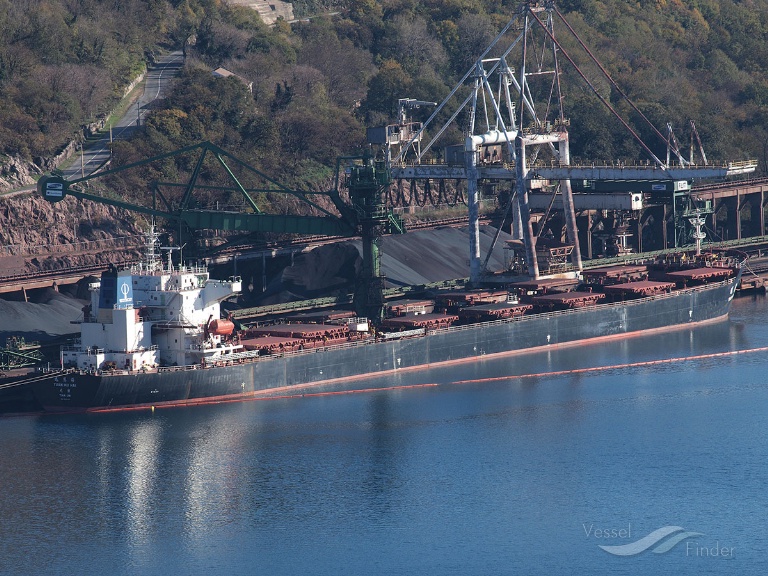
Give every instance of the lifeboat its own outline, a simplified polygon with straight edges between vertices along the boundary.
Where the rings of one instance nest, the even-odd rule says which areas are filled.
[[[221,336],[227,336],[232,334],[235,327],[233,322],[229,320],[215,319],[210,321],[208,325],[208,330],[209,334]]]

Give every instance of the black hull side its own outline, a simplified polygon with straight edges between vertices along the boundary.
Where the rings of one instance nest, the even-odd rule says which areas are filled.
[[[661,329],[681,328],[727,316],[738,278],[725,283],[617,304],[612,304],[434,331],[426,336],[374,343],[357,343],[276,357],[263,357],[257,361],[220,367],[179,369],[142,373],[53,375],[30,384],[39,403],[48,411],[83,411],[136,408],[245,399],[269,393],[277,394],[332,380],[420,368],[496,355],[527,352],[536,349],[578,344],[600,338],[615,337]]]

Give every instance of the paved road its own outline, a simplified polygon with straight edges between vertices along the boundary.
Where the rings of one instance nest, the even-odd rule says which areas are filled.
[[[144,118],[154,101],[161,98],[166,94],[171,81],[183,64],[183,56],[181,51],[176,51],[159,58],[154,66],[148,70],[144,82],[144,88],[142,94],[127,110],[123,117],[114,124],[112,132],[113,139],[129,139],[138,124],[142,123]],[[110,137],[108,133],[98,140],[85,143],[82,165],[79,159],[74,162],[66,168],[62,169],[63,176],[69,180],[79,178],[84,175],[90,175],[110,159]]]

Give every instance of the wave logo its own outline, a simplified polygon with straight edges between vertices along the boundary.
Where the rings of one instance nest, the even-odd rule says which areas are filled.
[[[679,543],[689,538],[705,535],[703,533],[686,531],[684,528],[677,526],[665,526],[654,531],[642,538],[634,542],[623,545],[599,545],[600,548],[613,555],[620,556],[634,556],[650,549],[657,554],[662,554],[668,552]]]

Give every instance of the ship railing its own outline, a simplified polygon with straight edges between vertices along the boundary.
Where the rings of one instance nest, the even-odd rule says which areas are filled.
[[[67,369],[36,367],[32,373],[22,379],[0,384],[0,390],[4,390],[24,386],[44,379],[48,379],[52,376],[64,375],[78,372],[78,369],[66,368]]]
[[[379,337],[383,340],[390,340],[399,339],[418,336],[422,336],[426,333],[424,328],[418,328],[420,329],[406,330],[399,332],[383,332],[379,333]]]
[[[188,265],[177,266],[176,269],[178,272],[185,273],[196,273],[198,274],[203,273],[207,273],[208,271],[207,267],[203,265],[196,264],[192,265],[186,264]]]
[[[707,290],[721,286],[726,286],[732,283],[735,279],[729,279],[704,285],[681,289],[636,299],[587,306],[534,314],[518,316],[481,323],[487,326],[505,324],[513,322],[522,322],[545,318],[551,318],[588,311],[614,309],[618,307],[624,307],[640,305],[652,301],[664,300]],[[467,330],[476,328],[479,324],[470,324],[429,330],[428,335]]]
[[[197,365],[192,369],[209,368],[216,366],[268,361],[284,357],[304,355],[310,355],[322,351],[348,349],[367,345],[376,341],[372,338],[371,338],[312,348],[308,348],[301,350],[286,351],[272,354],[261,354],[257,351],[249,351],[222,355],[206,360],[205,366]],[[187,367],[175,367],[171,368],[165,367],[161,370],[167,370],[190,369]]]
[[[190,371],[199,369],[203,368],[198,364],[194,364],[192,365],[177,366],[161,367],[156,368],[157,372],[167,372],[186,371]]]
[[[156,351],[160,348],[155,344],[153,344],[148,347],[141,346],[137,348],[129,350],[123,351],[122,350],[118,351],[111,351],[114,352],[126,353],[130,354],[151,351]]]
[[[207,266],[199,264],[186,264],[173,266],[171,270],[167,266],[162,266],[152,269],[145,266],[145,262],[133,264],[131,270],[142,275],[165,275],[175,273],[186,273],[207,274],[208,272]]]

